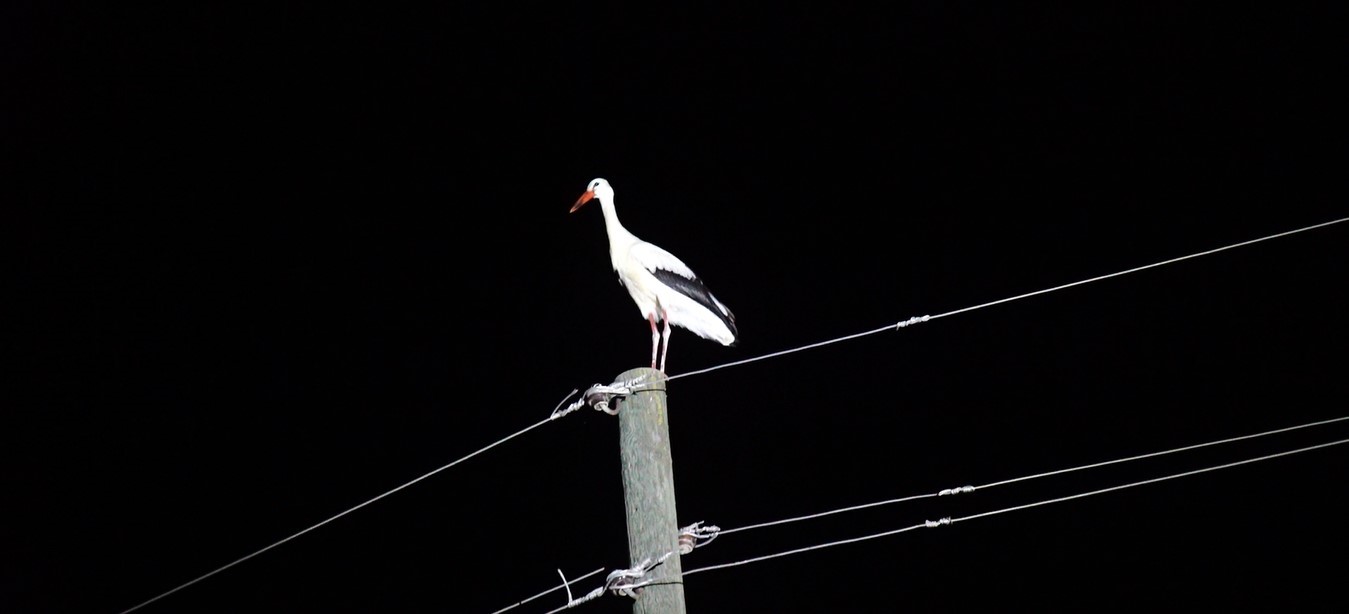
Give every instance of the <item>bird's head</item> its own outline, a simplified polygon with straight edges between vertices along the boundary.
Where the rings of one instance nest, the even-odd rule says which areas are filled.
[[[612,188],[606,180],[602,178],[596,178],[589,183],[586,190],[577,200],[571,208],[569,212],[575,212],[593,198],[598,198],[603,201],[607,201],[611,199],[614,193]]]

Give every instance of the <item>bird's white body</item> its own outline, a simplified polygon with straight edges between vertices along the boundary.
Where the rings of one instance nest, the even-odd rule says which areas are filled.
[[[716,341],[724,345],[734,345],[738,337],[733,315],[727,307],[715,298],[687,265],[664,249],[640,239],[627,230],[619,221],[615,209],[613,191],[605,179],[595,179],[573,208],[573,212],[593,197],[600,202],[610,246],[611,263],[621,282],[651,326],[653,337],[653,368],[656,368],[656,347],[663,335],[665,348],[668,349],[669,326],[674,325],[688,330],[703,338]],[[655,326],[658,321],[665,322],[665,332],[662,336]],[[661,352],[660,368],[664,371],[664,352]]]

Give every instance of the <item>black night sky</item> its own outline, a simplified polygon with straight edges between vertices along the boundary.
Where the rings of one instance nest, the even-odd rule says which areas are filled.
[[[566,213],[591,178],[608,178],[627,228],[683,258],[736,314],[742,342],[730,349],[675,329],[667,366],[674,375],[935,315],[1347,217],[1343,15],[1291,7],[1094,9],[919,1],[877,10],[791,6],[764,13],[513,8],[465,10],[446,2],[400,8],[371,4],[118,3],[98,8],[39,2],[0,9],[0,132],[9,267],[3,322],[11,366],[0,423],[0,612],[120,612],[342,512],[543,419],[566,394],[648,363],[649,329],[611,270],[599,207]],[[970,484],[993,482],[1348,415],[1349,222],[937,319],[929,323],[670,381],[670,423],[680,519],[731,528]],[[1348,446],[1336,447],[687,577],[689,612],[1239,610],[1344,611]],[[593,569],[628,567],[616,419],[588,409],[550,423],[139,610],[149,612],[491,612]],[[682,559],[685,570],[1052,499],[1349,438],[1346,422],[1191,452],[725,536]],[[629,612],[632,600],[609,594],[574,611]],[[557,592],[511,611],[540,614],[566,603]]]

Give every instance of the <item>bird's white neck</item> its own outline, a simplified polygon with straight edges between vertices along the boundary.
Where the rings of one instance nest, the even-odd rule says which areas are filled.
[[[617,216],[612,196],[599,199],[605,221],[606,231],[610,242],[611,260],[615,251],[625,249],[639,239],[625,228],[620,222]]]

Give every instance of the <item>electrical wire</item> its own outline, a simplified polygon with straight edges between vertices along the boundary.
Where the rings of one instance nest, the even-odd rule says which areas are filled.
[[[1348,443],[1349,439],[1342,439],[1325,443],[1185,472],[1115,486],[1057,498],[975,514],[958,518],[944,518],[939,521],[932,521],[875,534],[830,542],[728,563],[707,566],[683,571],[684,576],[715,570],[729,568],[815,550],[869,540],[905,532],[920,528],[933,528],[1020,510],[1087,497],[1130,488],[1204,473],[1272,459]]]
[[[300,531],[180,585],[123,611],[122,614],[133,612],[273,549],[371,504],[463,462],[512,439],[550,422],[553,418],[548,418],[516,432],[459,459],[431,471]]]
[[[664,381],[668,381],[741,365],[876,334],[1000,304],[1157,267],[1299,233],[1348,221],[1346,217],[1245,241],[1120,271],[983,303],[934,315],[917,316],[894,324],[889,324],[875,329],[801,346],[665,377]]]
[[[541,592],[518,602],[495,611],[491,614],[500,614],[543,596],[553,592],[567,588],[571,584],[585,579],[604,571],[605,567],[601,567],[584,575],[568,581],[563,584]]]
[[[785,524],[914,500],[989,489],[994,487],[1051,476],[1161,456],[1208,447],[1325,425],[1349,420],[1348,416],[1324,420],[1181,447],[1051,471],[994,482],[978,486],[967,486],[943,490],[939,492],[908,496],[852,506],[823,512],[766,522],[746,526],[719,530],[722,535]]]

